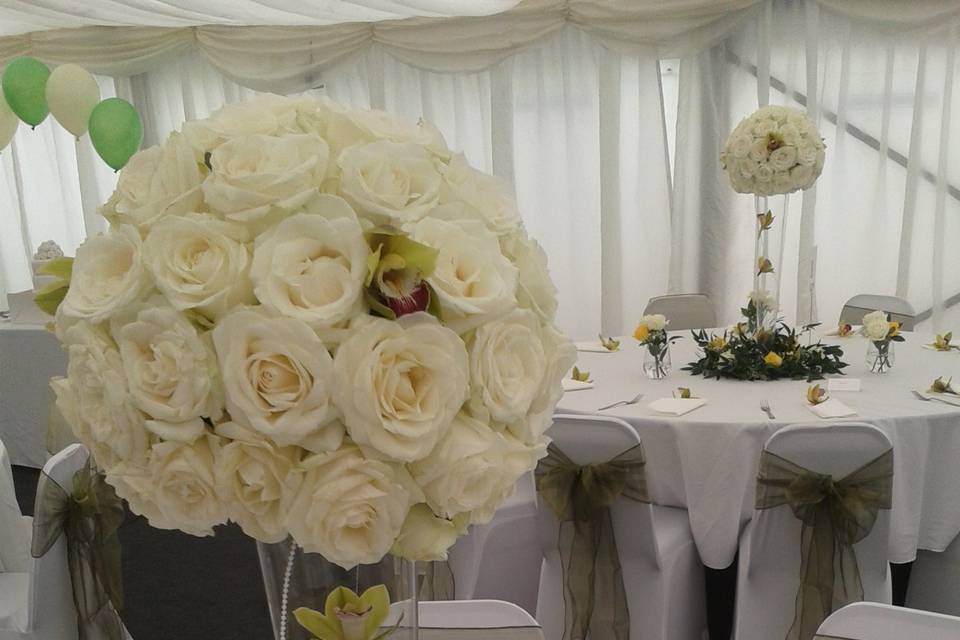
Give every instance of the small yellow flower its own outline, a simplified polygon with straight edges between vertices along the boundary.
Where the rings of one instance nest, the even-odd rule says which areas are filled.
[[[783,358],[775,352],[771,351],[764,358],[764,362],[770,366],[776,368],[782,366]]]
[[[650,330],[648,326],[644,323],[639,323],[634,332],[633,337],[637,340],[641,342],[645,342],[649,336]]]
[[[620,346],[620,342],[613,338],[605,338],[601,333],[598,337],[603,347],[612,352],[614,351],[618,351]]]
[[[768,273],[774,273],[774,268],[772,262],[768,258],[764,257],[759,257],[757,265],[758,275],[762,275]]]
[[[956,395],[960,395],[957,391],[952,388],[951,384],[952,378],[948,378],[945,382],[941,377],[937,377],[932,384],[927,393],[942,393]]]
[[[707,344],[706,349],[716,352],[722,352],[726,350],[728,345],[728,342],[724,336],[713,336]]]
[[[952,332],[948,332],[942,335],[938,334],[935,339],[935,342],[930,346],[933,346],[935,350],[945,352],[953,350],[960,350],[960,345],[955,345],[951,343],[952,339]]]
[[[573,368],[571,377],[574,380],[582,382],[592,382],[589,371],[582,371],[578,369],[575,365]]]
[[[821,388],[819,384],[809,385],[806,396],[808,401],[812,405],[817,405],[828,399],[828,397],[825,390]]]
[[[896,336],[900,334],[901,322],[891,321],[889,324],[888,339]]]
[[[853,330],[852,325],[845,323],[840,323],[838,326],[837,335],[841,337],[847,337],[851,335]]]

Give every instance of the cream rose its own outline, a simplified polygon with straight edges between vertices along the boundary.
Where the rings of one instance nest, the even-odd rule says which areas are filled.
[[[81,321],[68,329],[65,336],[68,357],[67,378],[54,378],[51,382],[58,407],[79,441],[87,447],[100,468],[109,470],[121,462],[144,464],[147,458],[150,436],[144,425],[145,418],[137,408],[127,386],[127,379],[118,350],[106,332]]]
[[[468,357],[462,339],[425,312],[402,316],[396,322],[372,317],[338,348],[334,362],[334,400],[343,413],[347,432],[358,445],[371,448],[379,454],[395,460],[411,462],[426,456],[448,429],[452,420],[467,397],[469,377]]]
[[[226,406],[233,420],[251,428],[281,446],[298,445],[312,451],[325,451],[339,448],[343,437],[343,429],[331,400],[331,392],[333,369],[332,360],[324,344],[306,324],[294,318],[274,317],[249,309],[239,309],[225,316],[212,331],[226,396]]]
[[[171,305],[180,310],[193,309],[210,320],[215,320],[236,306],[254,302],[249,273],[251,258],[245,243],[249,238],[247,230],[240,225],[221,220],[207,214],[190,213],[185,215],[165,218],[153,227],[143,244],[144,261],[159,288]]]
[[[327,118],[326,136],[333,150],[337,152],[354,145],[368,143],[383,139],[399,143],[411,142],[423,147],[440,158],[449,158],[450,152],[442,135],[434,125],[422,119],[416,124],[386,111],[371,109],[346,109],[328,101],[329,111]]]
[[[507,429],[523,442],[527,444],[537,443],[552,423],[553,410],[563,393],[562,382],[563,378],[577,360],[576,349],[570,340],[551,325],[543,325],[541,331],[544,352],[547,356],[546,367],[539,389],[530,406],[526,419],[507,424]]]
[[[140,236],[134,227],[122,224],[108,232],[90,237],[77,250],[69,289],[61,305],[63,313],[67,317],[85,319],[93,323],[99,323],[109,318],[121,309],[145,296],[152,284],[142,261]]]
[[[180,134],[174,133],[161,145],[148,148],[134,155],[120,173],[116,189],[106,204],[100,209],[100,213],[114,224],[132,224],[144,231],[165,215],[177,215],[197,209],[203,201],[200,186],[204,175],[190,146]]]
[[[284,521],[302,475],[293,471],[299,461],[300,450],[294,447],[278,447],[259,435],[231,422],[217,424],[216,433],[228,443],[221,447],[216,457],[215,478],[218,494],[225,505],[228,517],[239,525],[246,534],[262,542],[273,543],[282,541],[288,534]]]
[[[797,163],[797,151],[796,147],[784,145],[772,151],[769,158],[770,167],[777,171],[787,171]]]
[[[328,330],[338,327],[363,311],[363,288],[370,251],[355,213],[341,197],[320,194],[306,206],[304,211],[282,221],[257,239],[250,276],[254,283],[256,296],[265,307],[276,313],[303,320],[328,340],[335,334]]]
[[[207,205],[214,211],[234,221],[249,223],[258,231],[272,221],[271,213],[289,212],[301,206],[316,194],[324,179],[328,164],[329,154],[327,143],[316,134],[288,134],[277,137],[253,135],[234,138],[217,147],[210,156],[211,173],[202,186]]]
[[[402,477],[405,472],[401,466],[366,458],[357,446],[347,445],[334,452],[312,456],[302,462],[303,480],[286,515],[286,525],[294,539],[308,552],[318,552],[328,560],[346,569],[362,564],[378,562],[391,548],[402,527],[411,503],[411,493]]]
[[[223,503],[217,494],[214,475],[215,455],[219,444],[215,436],[206,436],[190,444],[179,442],[163,442],[153,446],[148,469],[153,488],[153,498],[157,514],[150,522],[151,526],[163,529],[178,529],[194,536],[213,536],[213,527],[226,522],[227,518]]]
[[[529,449],[513,436],[495,432],[484,422],[461,412],[455,419],[448,433],[427,457],[408,466],[412,476],[422,490],[431,509],[440,516],[450,518],[467,513],[471,514],[471,522],[481,523],[489,521],[499,504],[513,492],[513,488],[520,475],[534,468],[537,458],[531,456],[529,464],[518,464],[517,453]]]
[[[480,171],[470,166],[463,154],[455,154],[448,165],[443,167],[443,181],[440,193],[440,203],[463,202],[478,212],[491,230],[499,234],[510,232],[520,224],[520,215],[510,186],[501,178]]]
[[[558,305],[557,298],[557,289],[550,277],[546,253],[535,239],[531,238],[521,228],[513,233],[501,238],[501,247],[505,255],[511,260],[518,270],[518,278],[516,295],[519,307],[531,309],[547,322],[552,322],[555,318]]]
[[[436,516],[427,504],[421,503],[413,506],[408,513],[401,530],[391,550],[392,555],[415,561],[442,561],[447,560],[449,548],[454,544],[459,536],[465,533],[468,522],[466,518],[462,517],[452,520]]]
[[[881,341],[886,339],[890,328],[886,312],[879,310],[864,315],[862,333],[869,339],[875,341]]]
[[[183,135],[197,154],[202,163],[205,153],[211,151],[224,142],[235,137],[251,135],[279,135],[298,131],[297,120],[298,113],[296,101],[290,98],[267,94],[258,96],[250,101],[226,105],[213,113],[206,119],[188,122],[183,126]]]
[[[663,314],[649,314],[641,317],[640,322],[641,324],[645,324],[650,331],[663,331],[669,322]]]
[[[183,434],[184,439],[193,440],[203,432],[202,416],[216,421],[222,413],[223,401],[215,355],[209,341],[201,338],[196,329],[181,313],[163,304],[162,298],[156,298],[131,310],[128,316],[116,318],[112,325],[112,333],[118,345],[127,382],[134,400],[138,407],[156,421],[169,424],[168,428],[174,431],[192,431],[191,435]]]
[[[427,280],[437,294],[444,317],[444,322],[458,333],[462,333],[494,318],[506,314],[516,306],[517,268],[502,254],[497,237],[480,223],[471,220],[449,221],[430,217],[423,219],[412,227],[411,238],[436,249],[439,253],[435,270]]]
[[[360,216],[376,224],[392,224],[398,227],[407,221],[418,220],[437,204],[441,178],[434,165],[433,161],[423,148],[413,143],[398,143],[382,140],[376,142],[348,147],[339,155],[338,163],[341,171],[339,193],[354,206]]]

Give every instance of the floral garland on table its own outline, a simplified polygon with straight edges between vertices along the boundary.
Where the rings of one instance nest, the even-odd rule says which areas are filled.
[[[486,523],[520,477],[545,456],[546,431],[576,350],[553,324],[557,304],[542,248],[526,235],[508,187],[449,150],[439,132],[427,123],[411,124],[384,112],[349,110],[331,101],[270,97],[226,107],[134,156],[120,175],[117,189],[101,210],[112,228],[81,245],[74,262],[60,270],[64,283],[56,309],[55,331],[69,352],[68,376],[52,380],[58,406],[111,484],[153,526],[210,536],[214,526],[232,520],[260,542],[278,542],[290,534],[304,548],[346,568],[378,561],[389,552],[414,560],[440,560],[469,523]]]

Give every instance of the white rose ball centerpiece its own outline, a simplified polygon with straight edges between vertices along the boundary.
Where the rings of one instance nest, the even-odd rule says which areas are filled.
[[[468,165],[429,123],[409,123],[384,112],[350,110],[326,99],[263,97],[187,124],[160,145],[139,152],[121,173],[117,191],[100,210],[112,226],[80,247],[56,317],[55,330],[69,352],[68,374],[53,381],[58,407],[117,493],[155,526],[206,536],[229,519],[262,543],[275,543],[291,535],[297,544],[347,569],[395,554],[411,560],[440,560],[469,524],[486,522],[520,477],[545,456],[547,427],[576,350],[554,325],[556,297],[542,252],[522,227],[513,196],[503,182]]]

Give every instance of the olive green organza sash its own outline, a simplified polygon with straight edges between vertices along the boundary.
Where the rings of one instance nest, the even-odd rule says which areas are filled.
[[[610,511],[610,507],[617,496],[640,502],[649,502],[644,471],[645,461],[641,444],[633,447],[605,463],[582,465],[575,464],[557,447],[551,443],[546,457],[540,461],[535,474],[537,489],[541,498],[552,510],[560,521],[559,548],[562,564],[564,584],[565,622],[564,640],[583,640],[589,634],[591,640],[627,640],[629,636],[629,619],[621,567],[617,551]]]
[[[77,614],[80,640],[122,640],[124,636],[123,627],[117,611],[122,610],[121,553],[117,531],[125,516],[122,504],[111,486],[88,464],[73,475],[71,491],[67,491],[48,475],[42,474],[39,481],[33,527],[32,556],[38,558],[46,554],[62,534],[65,538],[74,602]]]
[[[766,509],[789,505],[797,519],[802,520],[800,585],[797,593],[794,618],[786,640],[811,640],[822,622],[832,612],[852,602],[863,600],[863,590],[853,545],[867,536],[873,527],[880,509],[889,509],[891,505],[893,466],[893,450],[888,451],[840,480],[805,469],[768,451],[762,452],[756,499],[756,509]]]

